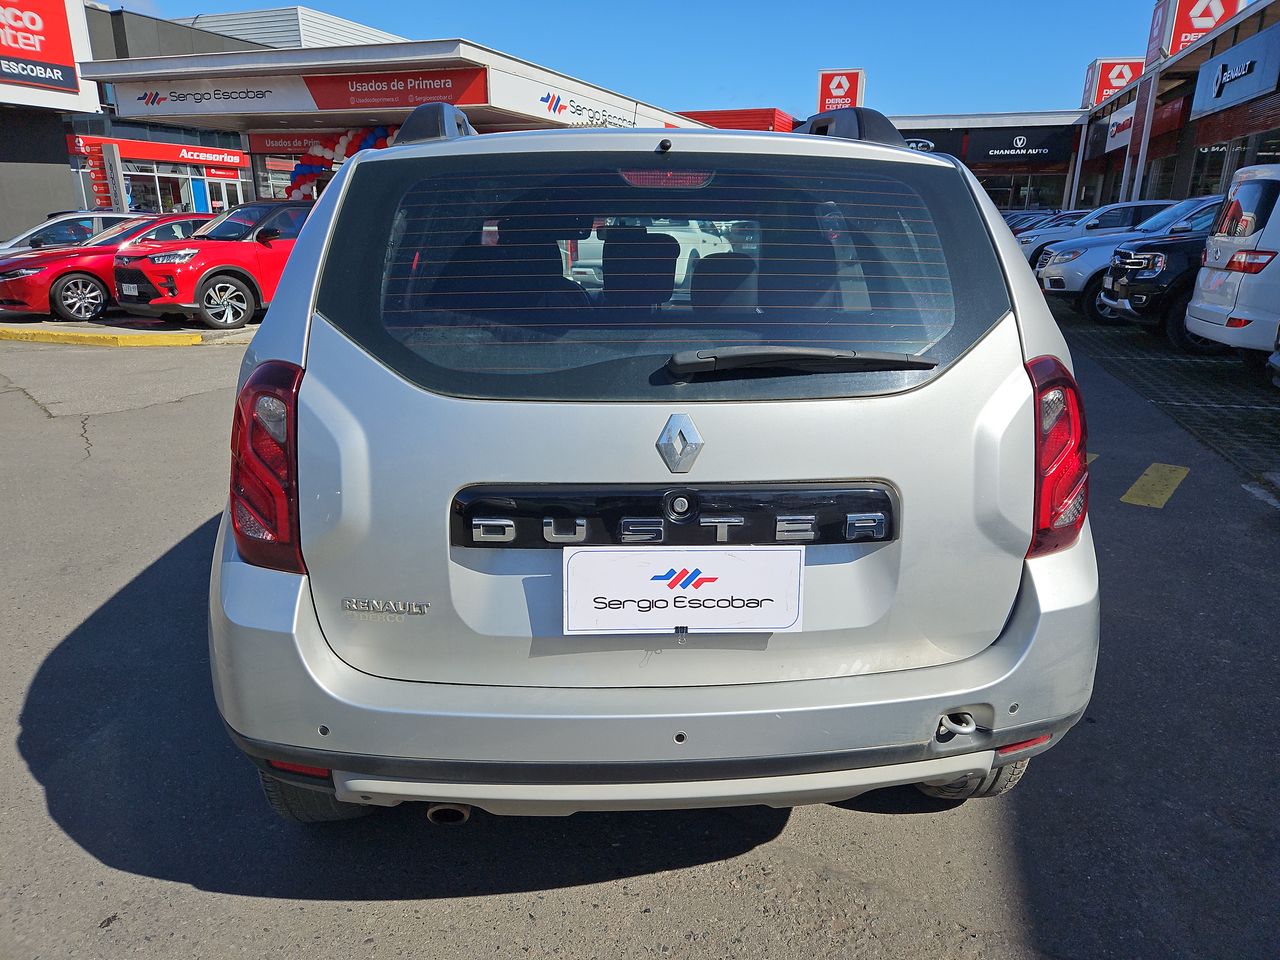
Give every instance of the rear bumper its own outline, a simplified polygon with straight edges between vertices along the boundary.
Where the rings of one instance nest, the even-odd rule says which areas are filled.
[[[1280,315],[1271,314],[1251,315],[1254,311],[1242,310],[1232,311],[1231,316],[1250,320],[1245,326],[1234,328],[1196,316],[1194,303],[1186,317],[1186,326],[1188,331],[1199,336],[1240,349],[1270,352],[1274,349],[1280,322]]]
[[[210,641],[215,692],[220,712],[239,746],[249,755],[331,768],[339,798],[382,805],[414,800],[466,802],[497,813],[567,814],[579,810],[665,808],[761,803],[782,806],[847,798],[876,787],[923,781],[947,782],[1029,754],[998,755],[995,748],[1051,732],[1050,746],[1079,718],[1091,695],[1098,640],[1098,588],[1092,542],[1088,529],[1071,549],[1027,563],[1022,589],[1002,636],[982,653],[955,663],[895,672],[815,680],[709,687],[604,689],[495,687],[409,682],[374,677],[351,668],[332,652],[319,629],[306,579],[241,563],[221,533],[211,582]],[[971,712],[980,730],[940,744],[934,735],[942,713]]]

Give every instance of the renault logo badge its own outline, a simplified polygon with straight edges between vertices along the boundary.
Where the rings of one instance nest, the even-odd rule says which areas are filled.
[[[689,416],[681,413],[671,415],[667,421],[657,440],[656,447],[670,471],[674,473],[686,473],[690,471],[704,444],[701,437]]]

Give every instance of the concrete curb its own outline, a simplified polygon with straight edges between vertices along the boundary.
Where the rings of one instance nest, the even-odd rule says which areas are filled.
[[[10,341],[80,345],[126,347],[166,347],[198,345],[205,341],[199,333],[163,333],[151,334],[129,333],[97,333],[47,330],[27,330],[0,327],[0,341]]]

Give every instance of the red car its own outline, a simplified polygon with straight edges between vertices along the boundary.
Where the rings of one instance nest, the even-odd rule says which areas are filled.
[[[114,256],[136,243],[161,242],[189,237],[210,218],[209,214],[184,213],[160,216],[142,216],[122,222],[77,245],[37,249],[0,259],[0,309],[21,312],[53,315],[64,321],[90,321],[101,317],[112,304]]]
[[[121,252],[115,259],[116,299],[135,312],[150,314],[182,313],[218,330],[240,327],[270,303],[291,250],[310,209],[310,203],[271,201],[257,201],[234,207],[204,226],[189,240],[142,243]]]

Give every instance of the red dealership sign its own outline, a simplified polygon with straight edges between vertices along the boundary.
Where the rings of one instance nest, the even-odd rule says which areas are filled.
[[[487,102],[487,74],[483,67],[451,70],[432,70],[361,74],[304,76],[304,82],[318,110],[406,108],[434,102],[457,104],[481,104]]]
[[[0,83],[78,93],[80,87],[65,0],[0,0]]]
[[[105,138],[85,135],[68,137],[68,146],[71,153],[89,157],[105,143],[114,143],[120,148],[123,159],[148,160],[170,163],[204,165],[244,168],[250,166],[248,153],[231,149],[193,145]]]
[[[865,89],[865,71],[859,68],[842,70],[838,69],[819,71],[818,108],[819,113],[837,109],[862,105]]]
[[[1246,6],[1247,0],[1158,0],[1153,16],[1151,34],[1147,60],[1148,65],[1160,56],[1174,56],[1227,21]]]
[[[1088,68],[1086,82],[1085,98],[1082,106],[1091,107],[1107,99],[1136,79],[1142,74],[1144,67],[1144,60],[1140,58],[1096,59]]]

